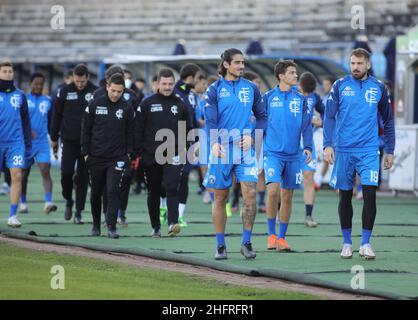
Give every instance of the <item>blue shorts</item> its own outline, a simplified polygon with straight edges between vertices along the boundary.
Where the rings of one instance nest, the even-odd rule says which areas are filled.
[[[22,142],[22,144],[16,144],[0,145],[0,170],[2,170],[3,162],[5,159],[6,167],[11,168],[24,168],[25,162],[25,147]]]
[[[362,185],[378,186],[379,172],[380,166],[379,151],[370,151],[361,153],[335,152],[335,161],[329,185],[335,189],[348,190],[352,190],[355,183],[355,174],[358,173]]]
[[[288,189],[299,189],[302,183],[302,179],[303,177],[299,159],[290,161],[281,159],[275,155],[269,154],[264,157],[264,168],[266,184],[273,183],[281,183],[281,188]]]
[[[50,163],[51,156],[51,152],[49,142],[46,142],[42,143],[38,143],[32,144],[32,151],[30,156],[26,159],[25,164],[25,168],[28,168],[33,165],[34,161],[36,163]]]
[[[236,178],[237,183],[242,182],[258,182],[258,172],[255,159],[255,153],[253,148],[250,150],[245,152],[241,151],[237,145],[230,143],[228,150],[225,149],[225,158],[219,158],[211,154],[207,171],[203,184],[206,188],[221,189],[229,189],[232,185],[232,173],[234,173]]]
[[[315,148],[313,148],[311,156],[312,158],[311,162],[307,164],[306,161],[306,155],[302,152],[301,156],[300,157],[300,165],[303,172],[307,171],[311,171],[315,172],[316,170],[317,164],[316,153]]]

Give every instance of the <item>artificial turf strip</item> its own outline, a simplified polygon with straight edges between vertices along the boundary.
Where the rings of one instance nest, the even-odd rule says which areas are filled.
[[[164,259],[208,265],[219,269],[250,274],[261,274],[267,270],[271,274],[299,273],[302,284],[309,280],[322,281],[323,286],[331,283],[340,288],[351,290],[350,283],[353,276],[350,269],[358,264],[365,269],[365,289],[357,293],[371,292],[391,298],[418,297],[418,200],[414,198],[377,198],[377,217],[371,243],[377,256],[376,261],[365,261],[359,258],[358,249],[361,239],[361,218],[362,202],[353,199],[354,216],[353,223],[353,243],[354,255],[352,260],[339,259],[342,242],[337,212],[338,196],[330,191],[320,191],[317,195],[313,216],[320,224],[318,228],[312,229],[304,227],[304,211],[303,194],[299,191],[295,192],[293,211],[286,239],[294,251],[287,254],[266,250],[267,227],[265,214],[258,214],[253,232],[252,242],[258,257],[253,261],[246,261],[239,253],[241,241],[242,224],[239,214],[234,214],[228,221],[226,239],[229,259],[223,262],[214,262],[215,239],[211,222],[210,205],[203,204],[200,197],[196,195],[197,183],[191,182],[188,204],[185,217],[190,226],[183,229],[177,238],[167,238],[167,226],[162,227],[163,237],[159,239],[150,238],[151,229],[146,208],[146,198],[144,194],[131,196],[127,213],[129,228],[118,228],[122,237],[116,241],[105,237],[106,230],[102,228],[103,237],[90,237],[91,219],[88,202],[83,217],[87,224],[80,226],[64,221],[63,216],[64,203],[61,199],[60,186],[56,182],[54,190],[54,196],[59,207],[58,211],[48,216],[42,213],[43,197],[39,175],[34,169],[31,174],[28,197],[30,214],[18,216],[23,223],[22,228],[14,230],[6,226],[8,207],[7,199],[0,196],[0,232],[12,232],[14,236],[25,237],[30,233],[38,235],[31,238],[42,241],[148,255]],[[54,181],[59,181],[59,171],[53,170]]]

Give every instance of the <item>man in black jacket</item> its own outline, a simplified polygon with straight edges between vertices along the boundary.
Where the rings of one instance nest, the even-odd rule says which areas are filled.
[[[88,174],[85,162],[80,153],[80,142],[81,122],[83,113],[89,102],[93,97],[93,93],[97,88],[89,79],[89,72],[87,66],[80,64],[74,68],[73,75],[73,83],[63,86],[58,95],[55,101],[54,106],[52,123],[50,135],[52,151],[56,154],[58,150],[58,139],[61,138],[62,148],[61,175],[62,194],[66,202],[66,207],[64,215],[66,220],[71,220],[73,203],[72,195],[73,186],[75,183],[76,197],[76,211],[74,221],[77,224],[83,224],[81,214],[84,209],[88,185]],[[77,170],[73,182],[74,168],[77,161]]]
[[[122,97],[125,89],[123,75],[115,74],[109,80],[107,86],[107,94],[94,99],[86,109],[83,118],[81,140],[81,152],[85,159],[90,173],[91,185],[91,208],[93,219],[92,236],[100,236],[101,199],[104,185],[106,189],[108,203],[106,213],[106,222],[108,229],[108,236],[115,239],[119,237],[116,231],[117,212],[121,205],[121,195],[123,178],[130,165],[130,156],[133,150],[133,136],[134,112],[130,104]]]
[[[131,171],[129,167],[125,173],[124,178],[122,182],[121,206],[118,211],[118,221],[121,226],[126,227],[128,226],[125,213],[127,208],[130,188],[131,180]],[[125,86],[123,94],[122,99],[128,102],[128,103],[132,108],[134,113],[139,104],[139,100],[135,92],[127,87],[126,86],[126,78],[125,81]],[[115,74],[119,74],[124,76],[124,72],[123,68],[119,65],[114,64],[110,66],[105,73],[105,78],[107,85],[109,82],[111,77]],[[106,84],[94,92],[94,98],[101,97],[99,96],[107,95],[107,86]],[[107,208],[107,197],[106,192],[103,196],[103,212],[106,212]]]
[[[160,230],[161,226],[159,217],[160,213],[159,209],[161,188],[163,185],[167,195],[169,236],[174,236],[180,232],[180,226],[178,222],[179,207],[178,189],[183,165],[185,161],[186,149],[186,133],[191,127],[187,108],[181,99],[173,94],[175,82],[174,75],[170,69],[161,69],[158,75],[158,92],[144,100],[137,109],[135,129],[135,148],[142,158],[148,191],[147,204],[153,230],[152,236],[158,238],[161,234]],[[184,136],[179,138],[179,130],[183,127]],[[165,129],[163,132],[158,130]]]

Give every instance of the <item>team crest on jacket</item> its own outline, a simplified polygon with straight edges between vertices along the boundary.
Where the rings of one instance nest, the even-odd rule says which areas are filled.
[[[372,87],[371,87],[366,91],[365,95],[365,99],[367,103],[368,103],[371,108],[372,104],[377,103],[378,88]]]
[[[178,107],[175,105],[174,104],[171,108],[171,111],[175,116],[178,112]]]
[[[130,99],[130,94],[128,93],[124,93],[123,96],[124,100],[127,101]]]
[[[87,93],[85,96],[85,100],[88,102],[93,99],[93,94],[91,93]]]
[[[20,108],[21,104],[21,96],[17,94],[13,94],[15,95],[12,95],[10,99],[10,103],[15,110],[19,108]]]
[[[296,98],[292,98],[294,99],[289,103],[289,108],[292,113],[294,113],[295,117],[297,116],[297,113],[301,113],[301,106],[300,108],[301,103],[301,99]]]
[[[119,119],[123,119],[123,109],[118,109],[116,112],[116,117]]]
[[[48,111],[48,105],[49,105],[47,101],[42,101],[39,105],[39,112],[44,116]]]

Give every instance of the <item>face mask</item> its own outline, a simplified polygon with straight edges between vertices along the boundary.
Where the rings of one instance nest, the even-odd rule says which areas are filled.
[[[128,79],[125,79],[125,86],[126,88],[130,88],[132,84],[132,80]]]

